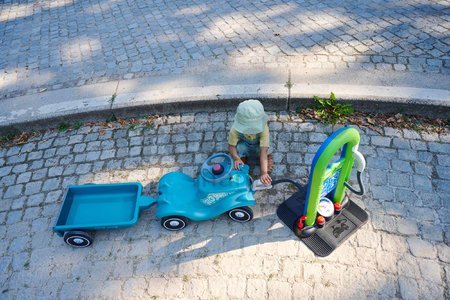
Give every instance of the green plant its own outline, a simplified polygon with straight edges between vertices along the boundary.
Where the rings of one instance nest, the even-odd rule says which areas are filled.
[[[9,142],[13,141],[16,135],[12,133],[8,134],[5,135],[1,136],[0,137],[0,142]]]
[[[70,128],[70,124],[64,123],[59,123],[57,127],[58,131],[63,132],[67,131]]]
[[[333,92],[331,92],[329,99],[323,99],[316,96],[313,97],[315,104],[315,115],[321,120],[326,123],[333,124],[344,121],[346,117],[351,116],[354,110],[351,104],[346,104],[338,103]]]
[[[147,124],[144,126],[144,130],[151,130],[155,128],[154,124]]]
[[[109,100],[109,102],[111,103],[111,107],[112,106],[117,96],[117,95],[118,94],[114,93]]]
[[[79,121],[77,121],[73,126],[73,127],[75,130],[79,129],[83,126],[83,122]]]
[[[118,119],[114,113],[112,112],[110,116],[106,119],[106,122],[110,123],[111,122],[116,122]]]

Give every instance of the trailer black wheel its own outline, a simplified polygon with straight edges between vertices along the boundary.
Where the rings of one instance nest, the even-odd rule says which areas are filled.
[[[168,230],[172,231],[176,231],[181,230],[186,227],[188,223],[188,219],[184,217],[180,216],[169,216],[161,219],[161,226]]]
[[[243,223],[246,222],[247,222],[253,219],[253,212],[251,208],[247,206],[243,206],[243,207],[234,208],[227,213],[230,218],[234,221]]]
[[[93,242],[93,236],[87,232],[83,231],[67,231],[69,232],[65,232],[63,238],[66,244],[70,245],[70,246],[78,248],[82,248],[90,246]]]

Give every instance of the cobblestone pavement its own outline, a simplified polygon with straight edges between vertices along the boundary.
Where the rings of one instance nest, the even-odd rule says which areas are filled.
[[[367,157],[368,167],[365,176],[369,194],[356,201],[369,212],[371,221],[328,258],[317,258],[282,225],[275,215],[276,206],[292,193],[288,186],[256,193],[255,220],[246,224],[239,224],[222,217],[209,221],[190,224],[185,230],[176,233],[163,230],[155,219],[153,210],[143,213],[136,227],[98,232],[93,246],[85,249],[74,249],[66,245],[51,229],[59,210],[63,188],[70,184],[140,181],[145,185],[145,194],[155,195],[157,179],[164,173],[177,169],[195,176],[200,165],[209,154],[226,149],[227,128],[231,127],[232,112],[190,114],[158,118],[154,127],[109,127],[87,126],[68,132],[48,131],[23,145],[0,149],[0,290],[2,299],[69,298],[180,298],[331,299],[397,298],[412,299],[448,299],[450,272],[449,230],[450,202],[450,136],[384,128],[381,133],[362,128],[361,152]],[[270,127],[275,148],[273,177],[306,178],[312,158],[319,145],[331,131],[331,127],[301,120],[286,113],[270,114]]]
[[[376,0],[372,1],[339,0],[325,1],[309,0],[287,1],[198,0],[180,1],[142,0],[129,1],[119,0],[89,0],[85,1],[57,0],[20,1],[4,0],[0,6],[0,96],[9,97],[27,93],[34,93],[43,89],[55,89],[125,78],[208,71],[222,69],[281,68],[343,70],[349,69],[380,70],[387,72],[418,72],[450,74],[450,1],[407,0],[403,1]]]

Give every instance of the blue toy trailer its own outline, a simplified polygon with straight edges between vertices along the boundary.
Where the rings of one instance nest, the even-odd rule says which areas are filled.
[[[146,196],[142,196],[142,185],[136,182],[134,183],[102,184],[92,184],[77,186],[71,186],[66,190],[63,203],[56,224],[53,229],[58,235],[63,237],[65,242],[74,247],[88,247],[93,241],[93,237],[90,232],[103,229],[110,229],[130,227],[136,224],[140,212],[150,207],[156,203],[156,199]]]

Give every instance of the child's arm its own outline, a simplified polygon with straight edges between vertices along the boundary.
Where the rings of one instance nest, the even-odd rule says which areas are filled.
[[[244,165],[244,163],[239,156],[237,152],[236,146],[230,145],[229,146],[229,152],[234,161],[234,169],[238,170],[240,167],[240,165]]]
[[[260,178],[261,182],[267,185],[270,185],[272,181],[271,177],[268,174],[268,147],[261,147],[260,154],[260,160],[261,174]]]

